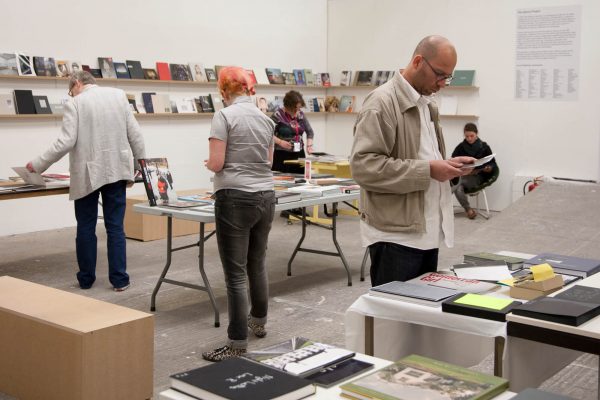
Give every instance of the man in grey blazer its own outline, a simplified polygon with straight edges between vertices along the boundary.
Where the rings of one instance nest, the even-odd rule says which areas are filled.
[[[145,146],[139,127],[123,90],[97,86],[94,77],[86,71],[78,71],[71,76],[69,82],[69,95],[73,97],[65,106],[61,133],[47,151],[27,164],[29,171],[42,173],[69,152],[70,162],[70,199],[74,201],[77,224],[76,251],[79,268],[77,278],[82,289],[90,289],[96,278],[97,239],[95,232],[98,215],[98,199],[101,194],[107,240],[109,279],[115,291],[122,291],[128,288],[130,283],[126,268],[126,244],[123,224],[126,200],[125,192],[128,182],[133,182],[134,166],[138,166],[137,159],[145,157]]]

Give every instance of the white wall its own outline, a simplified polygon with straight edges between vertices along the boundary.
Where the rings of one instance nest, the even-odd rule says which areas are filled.
[[[215,65],[238,65],[264,71],[264,67],[276,67],[288,72],[295,68],[311,68],[316,72],[326,71],[327,0],[303,0],[300,8],[298,2],[289,0],[279,1],[211,1],[183,0],[176,2],[149,0],[124,1],[106,0],[101,2],[59,0],[31,3],[0,0],[2,15],[0,52],[22,51],[32,55],[74,60],[95,66],[99,57],[113,57],[114,61],[141,60],[143,67],[154,67],[156,60],[177,63],[201,62],[209,67]],[[167,156],[179,189],[210,187],[210,175],[202,164],[208,153],[207,147],[210,118],[195,119],[140,120],[149,157]],[[72,206],[66,195],[23,200],[0,201],[0,236],[75,225]],[[0,177],[14,176],[11,166],[21,166],[47,148],[60,131],[60,121],[0,121]],[[66,83],[1,81],[0,93],[11,93],[13,89],[33,89],[35,94],[49,95],[51,103],[67,95]],[[136,85],[124,83],[117,85],[130,93],[153,91],[179,96],[206,94],[213,90],[182,87],[178,85]],[[316,116],[310,119],[317,133],[323,133],[326,123],[324,116]],[[49,172],[68,171],[68,156],[50,168]],[[257,91],[269,96],[283,95],[285,89],[264,89]],[[322,134],[315,139],[316,148],[323,148],[324,138]],[[142,187],[135,187],[131,193],[142,194]]]
[[[473,95],[480,100],[475,106],[481,138],[490,144],[497,157],[501,170],[501,178],[487,191],[491,207],[498,210],[507,207],[511,201],[512,181],[515,174],[554,176],[597,180],[599,176],[600,152],[599,90],[600,52],[597,47],[600,34],[600,3],[596,0],[574,0],[570,1],[550,0],[423,0],[418,2],[402,0],[328,0],[328,67],[336,83],[340,70],[401,69],[407,64],[418,41],[425,36],[438,33],[449,38],[456,46],[458,53],[457,69],[476,69],[476,83],[481,89]],[[518,101],[514,99],[514,66],[515,62],[516,10],[521,8],[570,5],[582,4],[579,100],[571,102]],[[328,142],[339,142],[343,152],[350,152],[352,132],[350,124],[340,130],[328,125]],[[464,121],[444,121],[447,150],[451,152],[461,138]]]

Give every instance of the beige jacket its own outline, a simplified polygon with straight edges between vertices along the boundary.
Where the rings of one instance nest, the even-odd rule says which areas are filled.
[[[430,183],[430,169],[428,160],[418,160],[420,141],[420,119],[418,107],[404,90],[402,79],[397,73],[392,80],[376,89],[368,95],[358,116],[354,129],[354,140],[350,160],[352,176],[361,187],[360,208],[361,219],[379,230],[394,232],[424,232],[426,227],[424,213],[424,194]],[[439,121],[439,113],[434,103],[430,103],[429,108],[442,156],[445,160],[445,146]]]
[[[133,181],[134,160],[137,169],[137,159],[145,157],[145,147],[139,126],[129,106],[125,93],[119,89],[91,85],[65,105],[61,134],[46,152],[32,161],[33,168],[40,174],[69,152],[70,161],[70,200],[79,199],[107,184],[123,180]]]

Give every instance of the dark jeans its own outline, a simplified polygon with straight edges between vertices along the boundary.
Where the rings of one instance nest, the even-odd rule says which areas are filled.
[[[114,287],[119,288],[129,284],[129,276],[126,271],[126,243],[123,225],[126,203],[126,181],[120,181],[105,185],[81,199],[75,200],[75,214],[77,222],[76,251],[79,268],[77,278],[81,287],[85,289],[92,286],[96,278],[97,241],[96,230],[98,215],[98,200],[101,193],[105,227],[107,234],[107,249],[109,272],[109,280]]]
[[[254,322],[265,325],[267,319],[268,303],[268,277],[265,264],[265,260],[268,237],[274,216],[275,202],[274,191],[248,192],[230,189],[223,189],[216,192],[215,211],[216,233],[219,252],[224,272],[227,290],[229,323],[228,328],[228,337],[233,347],[247,347],[247,335],[248,297],[246,285],[248,279],[251,308],[250,315]]]
[[[437,270],[438,255],[439,249],[422,250],[408,247],[393,243],[385,242],[378,242],[369,246],[371,265],[370,273],[372,286],[376,286],[393,281],[406,281],[428,272],[433,272]]]
[[[483,181],[482,177],[478,175],[467,175],[461,177],[458,184],[453,186],[452,189],[457,199],[463,208],[467,211],[471,208],[469,203],[468,196],[465,192],[465,190],[471,190],[481,185]]]

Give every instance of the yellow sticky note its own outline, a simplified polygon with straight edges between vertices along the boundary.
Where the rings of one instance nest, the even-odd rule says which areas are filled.
[[[496,310],[500,310],[504,308],[510,304],[514,300],[510,299],[506,299],[489,296],[474,294],[470,293],[463,296],[459,299],[454,302],[456,303],[482,307]]]
[[[544,281],[543,280],[549,279],[555,276],[554,272],[550,264],[546,263],[538,265],[532,266],[531,265],[530,269],[533,275],[534,282]]]

